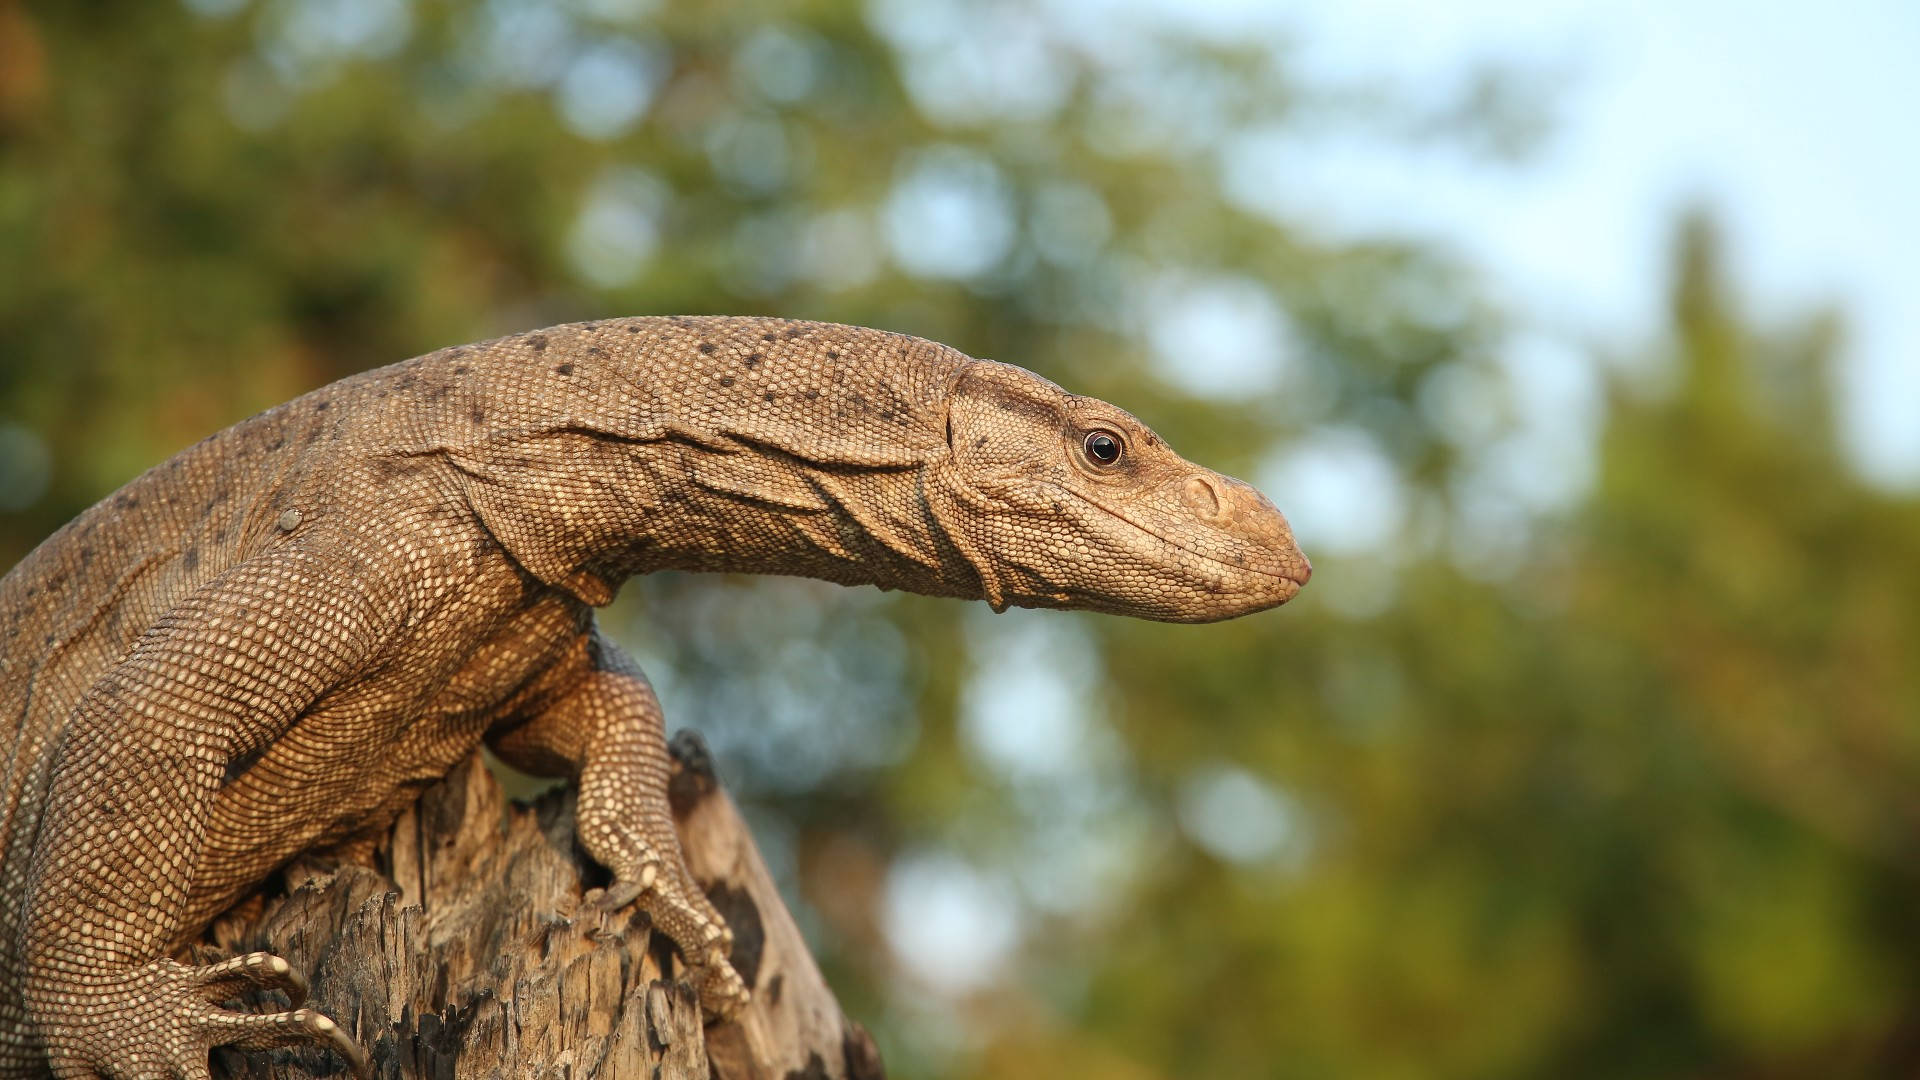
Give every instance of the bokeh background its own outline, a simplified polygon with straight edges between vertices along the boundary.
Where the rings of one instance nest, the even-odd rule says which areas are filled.
[[[1864,1077],[1920,1074],[1920,283],[1918,10],[1908,3],[1185,3],[1175,0],[669,2],[665,0],[0,0],[0,566],[125,480],[219,427],[334,378],[443,346],[570,319],[637,313],[769,313],[869,324],[935,338],[1128,405],[1191,457],[1256,481],[1291,515],[1318,572],[1288,608],[1220,626],[1182,627],[961,605],[795,581],[658,576],[633,583],[603,622],[645,660],[675,723],[704,730],[843,1000],[903,1077]]]

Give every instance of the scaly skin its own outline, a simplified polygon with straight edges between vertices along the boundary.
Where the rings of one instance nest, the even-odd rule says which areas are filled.
[[[261,953],[198,969],[170,960],[212,918],[301,852],[362,844],[482,740],[523,770],[578,779],[580,842],[615,877],[605,902],[641,904],[687,957],[706,1009],[726,1016],[749,997],[726,957],[731,937],[686,870],[668,814],[662,713],[642,674],[596,634],[591,614],[627,576],[663,568],[792,574],[1012,605],[1083,608],[1170,621],[1219,620],[1277,605],[1294,596],[1310,572],[1279,512],[1250,487],[1183,461],[1129,414],[1016,369],[901,335],[841,326],[760,319],[671,318],[584,323],[449,349],[339,382],[216,434],[128,484],[55,534],[0,581],[0,722],[9,736],[0,782],[0,1076],[205,1076],[210,1046],[331,1045],[363,1070],[361,1051],[324,1016],[297,1007],[305,986],[282,959]],[[259,1015],[223,1005],[246,988],[287,989],[294,1011]]]

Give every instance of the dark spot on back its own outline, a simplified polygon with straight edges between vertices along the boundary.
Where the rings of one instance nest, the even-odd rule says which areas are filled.
[[[820,395],[820,391],[816,388],[809,388],[805,393],[806,400],[817,400]]]
[[[547,348],[548,342],[547,338],[543,335],[536,334],[529,339],[529,344],[535,351],[543,351]]]
[[[1056,500],[1051,503],[1053,512],[1057,514],[1063,512],[1064,508],[1062,503]]]
[[[331,405],[331,401],[323,399],[315,404],[316,411],[321,412],[327,411]],[[406,382],[410,383],[412,377],[409,376]]]
[[[768,390],[763,395],[763,400],[769,403],[775,401],[778,395],[775,391]]]
[[[572,374],[574,367],[571,363],[563,363],[556,366],[553,370],[557,373],[563,376],[568,376]]]
[[[698,351],[705,355],[710,355],[716,350],[716,346],[710,342],[701,342],[698,347]]]
[[[988,441],[987,436],[979,436],[976,440],[974,445],[976,449],[983,448],[987,445]]]
[[[751,369],[757,366],[763,358],[762,354],[758,352],[751,352],[743,361],[744,366]]]
[[[841,355],[837,350],[829,349],[825,355],[831,360],[836,360],[840,359]]]
[[[593,331],[597,330],[597,322],[592,321],[588,321],[581,324],[582,329],[586,331]]]
[[[450,386],[446,384],[437,384],[427,392],[427,400],[430,402],[437,402],[445,398],[451,390]]]
[[[597,346],[589,346],[586,351],[589,356],[598,358],[606,355],[604,350]]]
[[[186,549],[183,553],[181,559],[183,566],[190,571],[198,567],[199,557],[197,546],[193,546]]]
[[[732,387],[735,383],[735,379],[731,376],[723,376],[718,380],[721,387]]]
[[[285,446],[285,438],[283,434],[276,437],[272,443],[268,447],[269,450],[278,450]]]
[[[137,507],[138,503],[138,498],[130,494],[122,493],[116,497],[116,506],[123,510],[127,510]]]
[[[777,335],[771,332],[766,332],[761,335],[761,340],[767,342],[773,342],[777,340]]]
[[[633,334],[638,334],[640,331],[640,327],[636,324],[629,324],[626,328],[628,333]]]
[[[788,340],[794,340],[803,336],[803,332],[798,329],[790,328],[784,332],[784,337]]]
[[[477,424],[481,424],[485,422],[486,416],[485,407],[481,404],[476,402],[472,407],[470,411],[470,416],[473,423]]]
[[[454,375],[463,375],[470,369],[465,365],[457,365],[453,370]]]

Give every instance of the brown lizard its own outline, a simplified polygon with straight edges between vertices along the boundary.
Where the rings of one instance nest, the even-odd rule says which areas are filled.
[[[0,580],[0,721],[7,729],[0,821],[0,1076],[207,1077],[210,1046],[331,1045],[364,1072],[363,1053],[328,1017],[300,1006],[305,984],[282,958],[258,953],[203,967],[174,960],[211,919],[301,853],[331,849],[352,858],[407,804],[483,741],[512,766],[577,780],[579,842],[614,875],[604,905],[640,904],[681,950],[706,1010],[727,1016],[750,995],[727,960],[730,934],[685,868],[666,804],[667,763],[660,706],[639,670],[597,634],[591,613],[630,575],[664,568],[791,574],[1011,605],[1088,609],[1177,622],[1225,619],[1286,602],[1310,572],[1280,512],[1250,486],[1185,462],[1133,416],[1006,364],[975,360],[936,343],[869,329],[782,320],[675,317],[578,323],[437,352],[335,383],[220,432],[134,480],[61,529]],[[228,1007],[249,989],[286,990],[292,1009],[262,1014]]]

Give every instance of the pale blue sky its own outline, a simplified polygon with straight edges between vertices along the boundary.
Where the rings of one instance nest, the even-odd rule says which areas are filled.
[[[1920,175],[1920,4],[1899,0],[1827,3],[1712,0],[1672,3],[1595,0],[1347,0],[1310,9],[1241,0],[1212,10],[1296,29],[1309,71],[1337,81],[1381,74],[1416,93],[1425,80],[1445,86],[1468,61],[1491,58],[1543,63],[1571,73],[1560,93],[1556,130],[1539,159],[1512,169],[1439,153],[1410,167],[1406,153],[1369,145],[1304,142],[1286,149],[1290,183],[1275,199],[1297,221],[1301,211],[1336,232],[1419,231],[1469,252],[1544,328],[1626,344],[1656,328],[1673,212],[1696,199],[1718,209],[1732,242],[1735,270],[1758,318],[1784,318],[1824,300],[1838,301],[1850,320],[1843,404],[1850,451],[1882,483],[1920,485]]]

